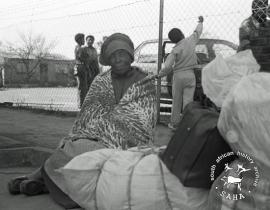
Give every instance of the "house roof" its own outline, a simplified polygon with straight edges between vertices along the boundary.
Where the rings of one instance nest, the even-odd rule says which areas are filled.
[[[3,51],[0,50],[0,64],[4,62],[4,58],[17,58],[19,59],[22,58],[17,55],[16,54]],[[63,55],[59,54],[51,54],[49,55],[43,58],[46,58],[44,59],[55,60],[73,60]],[[34,56],[30,56],[30,59],[35,59],[35,57]]]
[[[19,58],[19,57],[12,53],[5,52],[0,50],[0,57],[5,58]]]

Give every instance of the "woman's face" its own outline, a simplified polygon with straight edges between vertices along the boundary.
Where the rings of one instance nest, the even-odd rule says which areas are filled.
[[[94,41],[94,39],[89,37],[86,39],[87,46],[89,46],[89,47],[93,45]]]
[[[109,59],[111,67],[112,67],[112,71],[114,71],[114,73],[122,75],[129,71],[131,66],[132,60],[130,56],[127,51],[121,49],[116,51],[111,55]]]

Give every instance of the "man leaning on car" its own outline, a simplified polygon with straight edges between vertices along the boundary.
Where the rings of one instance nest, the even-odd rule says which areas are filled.
[[[164,68],[160,72],[156,77],[162,77],[168,74],[173,70],[173,78],[172,89],[173,101],[172,106],[171,121],[168,126],[170,128],[175,130],[176,126],[181,120],[181,114],[186,105],[193,100],[194,93],[196,85],[196,79],[194,73],[194,68],[197,64],[197,58],[195,50],[196,46],[198,42],[203,29],[203,23],[204,19],[200,15],[197,27],[192,35],[186,38],[180,29],[176,28],[171,29],[168,35],[169,38],[175,45],[165,62]]]

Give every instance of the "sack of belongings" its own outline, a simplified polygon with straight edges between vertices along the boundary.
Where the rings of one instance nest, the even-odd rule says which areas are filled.
[[[259,209],[269,209],[270,205],[270,116],[270,73],[264,73],[261,72],[243,77],[230,92],[223,103],[220,116],[218,123],[218,128],[223,137],[225,138],[233,150],[238,155],[239,160],[234,161],[228,168],[229,170],[222,173],[220,177],[213,183],[209,198],[208,209],[214,209],[212,210],[223,209],[248,210]],[[241,178],[239,184],[231,184],[229,188],[222,180],[230,171],[233,175],[231,178],[237,175]],[[240,193],[243,199],[239,199]],[[230,199],[233,195],[235,199]],[[240,176],[239,171],[243,172]],[[234,175],[235,171],[239,173]]]
[[[246,50],[238,53],[234,55],[224,59],[220,54],[211,62],[202,69],[202,84],[204,92],[207,96],[209,98],[214,102],[216,106],[221,107],[222,103],[232,87],[244,76],[254,73],[259,71],[260,67],[257,63],[255,58],[253,56],[251,50]]]
[[[156,210],[175,209],[195,210],[200,209],[202,205],[206,205],[208,191],[203,189],[186,188],[179,182],[178,178],[172,175],[156,154],[139,150],[135,151],[124,151],[109,149],[102,149],[85,153],[74,158],[65,166],[59,170],[63,175],[68,191],[68,195],[83,208],[94,210],[109,210],[113,209],[122,210],[126,209],[139,210]]]
[[[224,102],[218,123],[218,128],[224,138],[226,138],[234,150],[241,150],[246,153],[253,154],[258,161],[263,163],[268,166],[270,162],[270,107],[270,73],[257,73],[243,78],[229,94]],[[261,153],[267,149],[269,152]]]

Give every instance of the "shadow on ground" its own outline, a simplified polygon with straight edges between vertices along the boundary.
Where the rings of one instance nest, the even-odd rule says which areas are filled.
[[[42,112],[34,112],[27,110],[19,110],[10,108],[0,107],[0,114],[1,118],[0,123],[0,210],[45,210],[49,209],[56,210],[62,210],[63,208],[54,203],[48,194],[30,197],[23,195],[18,195],[14,196],[9,194],[7,188],[7,183],[11,178],[27,174],[34,170],[45,161],[62,138],[66,136],[71,128],[75,119],[75,115],[67,115],[51,113],[50,114]],[[159,124],[155,130],[154,143],[158,146],[166,145],[173,134],[165,125]]]

